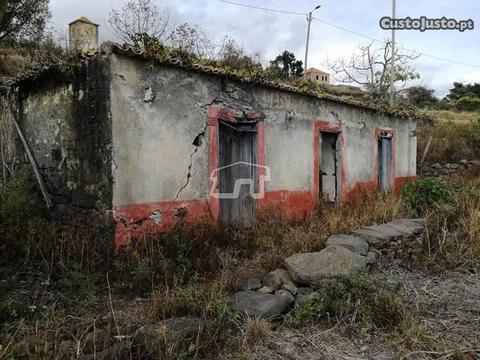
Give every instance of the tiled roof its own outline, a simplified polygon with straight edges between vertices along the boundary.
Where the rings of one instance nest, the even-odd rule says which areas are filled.
[[[100,26],[99,25],[95,23],[86,17],[83,16],[81,17],[80,18],[73,21],[68,24],[71,25],[77,22],[81,22],[91,24],[96,26]]]

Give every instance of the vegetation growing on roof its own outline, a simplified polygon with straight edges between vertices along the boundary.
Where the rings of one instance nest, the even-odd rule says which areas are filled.
[[[192,70],[226,76],[241,82],[250,83],[273,87],[306,95],[329,101],[339,102],[384,113],[401,118],[414,118],[420,121],[430,122],[431,120],[427,114],[417,112],[415,108],[404,104],[396,104],[392,107],[385,99],[372,98],[365,94],[356,93],[347,95],[335,95],[326,91],[330,89],[302,77],[279,78],[277,72],[270,67],[266,68],[257,65],[241,68],[234,68],[221,59],[201,58],[181,48],[170,47],[152,38],[147,47],[141,51],[131,48],[114,46],[114,50],[124,54],[130,54],[141,57],[148,61],[150,66],[161,65],[172,65]]]

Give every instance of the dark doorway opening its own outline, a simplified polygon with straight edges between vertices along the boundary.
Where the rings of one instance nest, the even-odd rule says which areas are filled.
[[[340,156],[339,149],[339,133],[321,132],[318,138],[319,144],[319,162],[320,180],[319,184],[320,188],[319,190],[324,200],[331,202],[335,202],[339,197],[339,178],[338,174],[339,170],[339,160]]]
[[[379,187],[382,191],[387,192],[391,190],[392,172],[392,139],[390,135],[384,136],[379,136],[378,141],[378,181]]]
[[[258,182],[257,153],[257,128],[256,123],[230,123],[219,121],[219,168],[218,175],[219,179],[220,209],[220,222],[224,224],[246,226],[251,225],[255,217],[256,201],[251,195],[257,191]]]

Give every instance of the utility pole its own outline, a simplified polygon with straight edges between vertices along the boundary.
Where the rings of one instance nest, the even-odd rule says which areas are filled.
[[[395,98],[394,80],[395,76],[395,31],[393,28],[392,30],[391,46],[392,48],[391,59],[390,80],[390,103],[393,105]],[[392,0],[392,19],[395,19],[396,13],[396,0]]]
[[[313,10],[308,13],[307,18],[308,25],[307,26],[306,48],[305,54],[304,69],[304,73],[307,69],[308,54],[309,46],[310,30],[312,18],[312,13],[316,10],[321,7],[321,5],[317,5]]]

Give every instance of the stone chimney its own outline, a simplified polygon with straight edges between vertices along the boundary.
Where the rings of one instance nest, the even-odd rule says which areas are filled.
[[[98,31],[99,25],[93,22],[86,17],[82,17],[74,21],[69,24],[69,49],[76,49],[84,53],[90,52],[94,52],[98,50]]]

